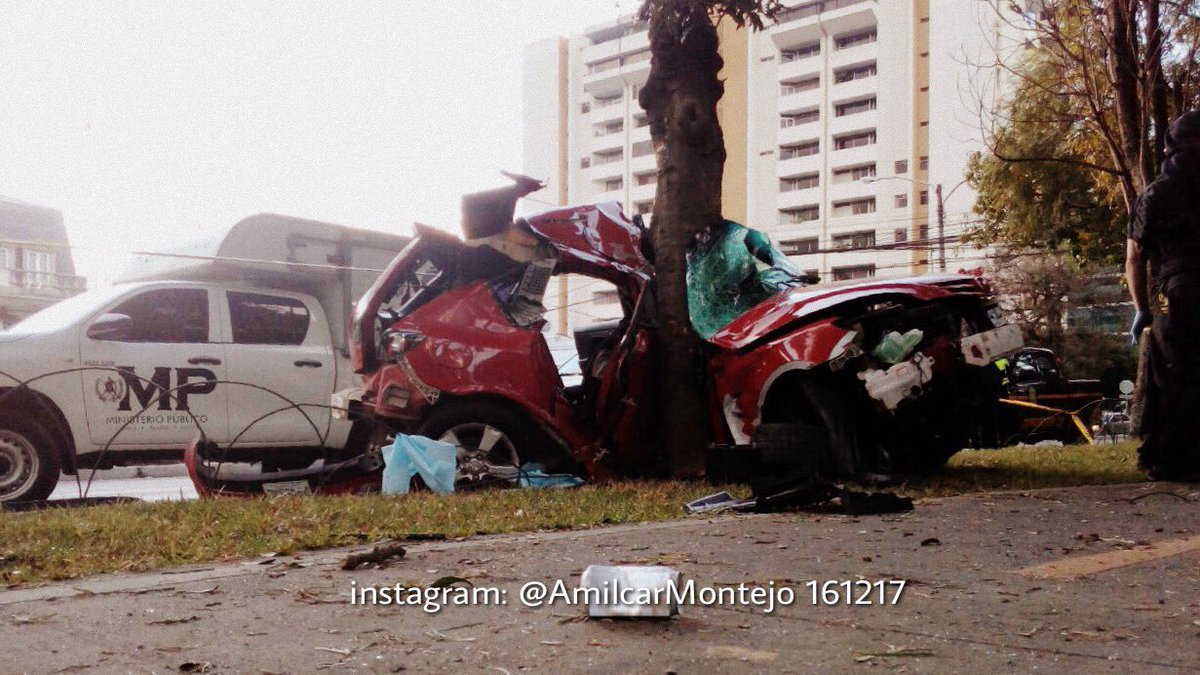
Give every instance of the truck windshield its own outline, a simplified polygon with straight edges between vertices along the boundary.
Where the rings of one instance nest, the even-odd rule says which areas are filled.
[[[32,334],[57,332],[83,320],[99,309],[127,292],[129,288],[122,286],[110,286],[91,290],[56,303],[30,316],[4,331],[9,334]]]

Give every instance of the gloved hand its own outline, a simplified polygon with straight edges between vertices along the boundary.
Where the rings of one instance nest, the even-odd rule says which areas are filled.
[[[1131,343],[1134,347],[1138,345],[1142,336],[1143,330],[1152,324],[1152,317],[1147,311],[1138,310],[1135,314],[1131,328]]]

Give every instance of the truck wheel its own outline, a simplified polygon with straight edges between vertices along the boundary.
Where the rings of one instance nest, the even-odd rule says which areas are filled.
[[[46,499],[53,491],[59,479],[61,460],[58,450],[50,441],[48,436],[33,420],[0,416],[0,502],[34,501]]]
[[[464,401],[452,402],[434,411],[416,430],[419,435],[459,446],[456,485],[464,487],[484,486],[495,483],[495,477],[487,472],[487,465],[517,468],[530,461],[541,463],[549,473],[577,471],[565,450],[522,414],[505,405],[492,401]]]

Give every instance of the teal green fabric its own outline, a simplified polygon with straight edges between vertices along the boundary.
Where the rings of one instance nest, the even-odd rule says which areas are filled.
[[[693,327],[701,337],[707,339],[735,319],[764,301],[784,290],[800,285],[799,273],[783,253],[771,245],[769,238],[764,233],[730,221],[725,222],[700,236],[689,250],[687,264],[687,278],[689,313]]]

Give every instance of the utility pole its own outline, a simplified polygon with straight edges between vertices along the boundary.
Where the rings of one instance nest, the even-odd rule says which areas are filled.
[[[937,206],[938,240],[939,262],[939,271],[946,272],[946,254],[945,247],[946,243],[945,232],[945,212],[943,196],[943,186],[939,182],[935,187]]]

